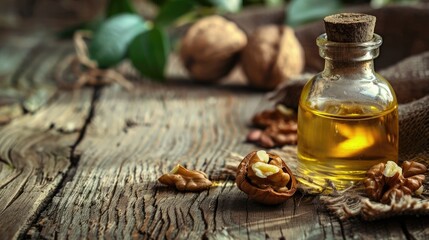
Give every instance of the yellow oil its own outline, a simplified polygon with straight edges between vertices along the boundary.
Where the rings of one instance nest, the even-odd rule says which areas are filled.
[[[351,103],[333,104],[326,102],[316,109],[312,108],[301,102],[299,107],[298,146],[298,174],[300,182],[317,192],[324,190],[327,183],[332,183],[336,189],[343,189],[363,179],[367,170],[373,165],[390,160],[397,161],[398,155],[398,117],[397,104],[393,103],[387,110],[381,110],[376,106]]]

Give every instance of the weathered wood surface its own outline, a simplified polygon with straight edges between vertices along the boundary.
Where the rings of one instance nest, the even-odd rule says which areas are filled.
[[[252,202],[229,180],[219,180],[210,190],[199,193],[181,193],[158,184],[157,178],[176,164],[181,163],[191,168],[202,170],[215,177],[230,152],[246,153],[256,148],[252,145],[243,142],[250,116],[268,105],[262,93],[252,92],[240,86],[207,86],[195,84],[185,80],[172,80],[165,85],[140,81],[132,92],[128,92],[115,85],[96,89],[88,88],[74,92],[55,91],[53,95],[32,113],[25,111],[11,122],[0,129],[0,239],[20,238],[75,239],[111,238],[162,239],[352,239],[427,239],[429,235],[429,217],[399,217],[367,223],[354,219],[342,222],[330,215],[311,197],[298,194],[291,200],[280,206],[268,207]],[[53,84],[51,77],[56,65],[54,59],[59,59],[71,50],[71,43],[54,41],[33,43],[24,36],[14,36],[18,39],[29,42],[28,48],[14,50],[18,56],[2,78],[2,84],[13,75],[27,73],[21,76],[22,86],[34,76],[42,76],[39,82]],[[7,59],[11,54],[9,50],[17,41],[6,41],[1,44],[0,60]],[[39,56],[37,61],[33,60],[32,54]],[[44,75],[39,75],[38,69],[43,69]],[[126,76],[133,76],[134,72],[128,72]]]
[[[40,211],[42,207],[48,204],[47,200],[59,187],[66,173],[72,164],[71,148],[77,144],[82,129],[89,112],[93,90],[87,89],[79,92],[55,94],[55,87],[50,76],[55,62],[63,55],[64,47],[70,49],[70,43],[64,44],[57,42],[48,41],[49,45],[42,43],[40,37],[34,36],[9,35],[2,38],[2,44],[0,52],[1,72],[1,90],[0,99],[7,99],[0,106],[3,119],[16,118],[13,122],[0,128],[0,214],[2,218],[0,226],[0,238],[5,239],[13,238],[27,230],[28,226]],[[50,99],[50,103],[40,109]]]

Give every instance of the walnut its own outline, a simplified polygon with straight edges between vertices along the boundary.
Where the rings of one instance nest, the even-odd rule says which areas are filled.
[[[192,25],[183,38],[180,51],[181,58],[191,77],[197,80],[206,81],[214,81],[228,74],[238,61],[239,57],[239,52],[244,48],[247,43],[247,38],[244,32],[238,28],[236,24],[219,16],[211,16],[202,19]]]
[[[398,201],[405,195],[420,195],[423,190],[423,182],[425,179],[424,173],[428,170],[423,164],[412,161],[406,161],[402,164],[402,168],[392,161],[388,161],[387,163],[380,163],[370,168],[367,173],[367,176],[364,182],[367,194],[371,199],[387,204],[393,201]]]
[[[288,109],[281,105],[279,105],[273,110],[267,110],[257,114],[253,117],[252,121],[254,126],[259,127],[264,129],[263,131],[258,129],[250,131],[247,137],[247,141],[256,143],[261,146],[266,148],[270,148],[279,146],[283,146],[289,144],[297,144],[297,125],[296,114],[292,110]]]
[[[280,121],[292,119],[297,118],[294,116],[294,112],[290,112],[290,109],[284,110],[283,111],[284,106],[280,105],[278,105],[275,109],[271,110],[266,110],[256,114],[253,116],[252,121],[253,125],[257,127],[264,128],[268,127],[273,124],[275,124]]]
[[[366,190],[368,196],[373,199],[378,200],[382,197],[383,193],[383,189],[385,184],[385,179],[383,173],[385,167],[385,163],[380,163],[376,165],[375,165],[368,170],[367,173],[366,180],[365,178],[364,183]]]
[[[249,41],[242,53],[241,60],[242,67],[250,85],[256,88],[268,90],[274,89],[278,84],[291,78],[292,76],[297,75],[303,70],[304,64],[304,58],[303,49],[296,37],[292,28],[285,26],[268,25],[258,29],[249,37]]]
[[[236,181],[238,187],[249,196],[249,198],[261,203],[269,205],[273,205],[282,203],[289,199],[297,190],[295,178],[291,171],[280,157],[274,154],[268,153],[262,150],[260,151],[255,151],[248,154],[241,162],[237,170]]]
[[[189,170],[179,164],[177,164],[170,173],[164,174],[157,180],[163,184],[171,186],[175,186],[177,190],[182,191],[200,191],[208,189],[212,184],[212,183],[204,172],[195,170]]]

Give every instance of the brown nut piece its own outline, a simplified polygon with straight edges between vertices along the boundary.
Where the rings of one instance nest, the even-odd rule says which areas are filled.
[[[427,170],[426,166],[420,163],[413,161],[404,161],[404,162],[402,165],[403,172],[403,176],[406,178],[417,175],[424,174]]]
[[[409,192],[410,194],[414,193],[422,187],[422,183],[424,182],[425,178],[425,174],[427,170],[426,166],[420,163],[413,161],[404,161],[402,165],[403,172],[402,174],[404,178],[404,183],[402,187],[403,190],[407,193]]]
[[[377,200],[381,199],[383,195],[383,190],[385,183],[385,179],[383,173],[385,167],[385,163],[379,163],[370,168],[367,172],[366,179],[365,177],[364,183],[367,195],[372,199]]]
[[[293,110],[287,108],[282,105],[277,105],[275,109],[264,110],[264,111],[255,114],[252,118],[252,124],[256,127],[265,128],[270,126],[274,124],[278,124],[280,122],[294,120],[297,118],[295,112],[293,112]]]
[[[405,195],[419,194],[419,192],[423,190],[422,186],[425,179],[424,173],[428,170],[424,165],[413,161],[410,162],[406,161],[402,164],[402,168],[391,161],[386,162],[388,163],[379,163],[368,170],[366,179],[363,181],[368,195],[371,199],[388,204],[394,201],[398,201]]]
[[[236,183],[240,190],[248,194],[249,198],[263,204],[272,205],[279,204],[284,202],[293,196],[297,189],[296,184],[296,180],[290,169],[280,157],[274,154],[268,153],[268,154],[263,151],[254,151],[250,153],[243,159],[238,168],[236,178]]]
[[[272,90],[280,83],[289,79],[293,76],[299,74],[303,70],[304,64],[304,58],[303,49],[296,37],[292,28],[285,26],[268,25],[257,29],[249,38],[249,42],[242,52],[241,61],[241,65],[250,85],[256,88],[267,90]]]
[[[281,105],[277,105],[276,109],[272,110],[266,110],[262,112],[255,114],[253,118],[252,117],[252,122],[255,127],[263,128],[265,130],[252,130],[247,136],[247,141],[256,143],[261,146],[265,148],[269,148],[291,144],[297,144],[297,124],[296,115],[292,110],[285,107]]]
[[[163,184],[171,186],[175,186],[177,190],[182,191],[202,191],[208,189],[213,183],[209,180],[208,180],[207,176],[204,172],[195,170],[189,170],[179,164],[177,164],[170,173],[164,174],[157,180]]]
[[[247,39],[246,35],[242,30],[238,28],[236,24],[217,15],[204,18],[192,25],[183,38],[180,51],[180,56],[191,77],[196,80],[207,81],[214,81],[228,74],[238,61],[239,57],[239,52],[247,45]]]

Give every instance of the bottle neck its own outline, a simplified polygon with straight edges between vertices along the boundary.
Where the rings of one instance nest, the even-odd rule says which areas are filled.
[[[377,57],[379,53],[379,48],[382,43],[382,38],[378,35],[376,33],[371,41],[359,43],[345,43],[328,41],[326,34],[323,34],[318,37],[316,42],[319,47],[319,55],[325,59],[325,67],[322,73],[327,79],[345,76],[351,79],[365,79],[367,75],[369,77],[375,75],[373,59]]]
[[[373,60],[359,61],[338,61],[325,59],[325,65],[324,69],[322,73],[325,76],[332,76],[334,75],[350,77],[351,76],[359,76],[361,77],[375,75]]]

